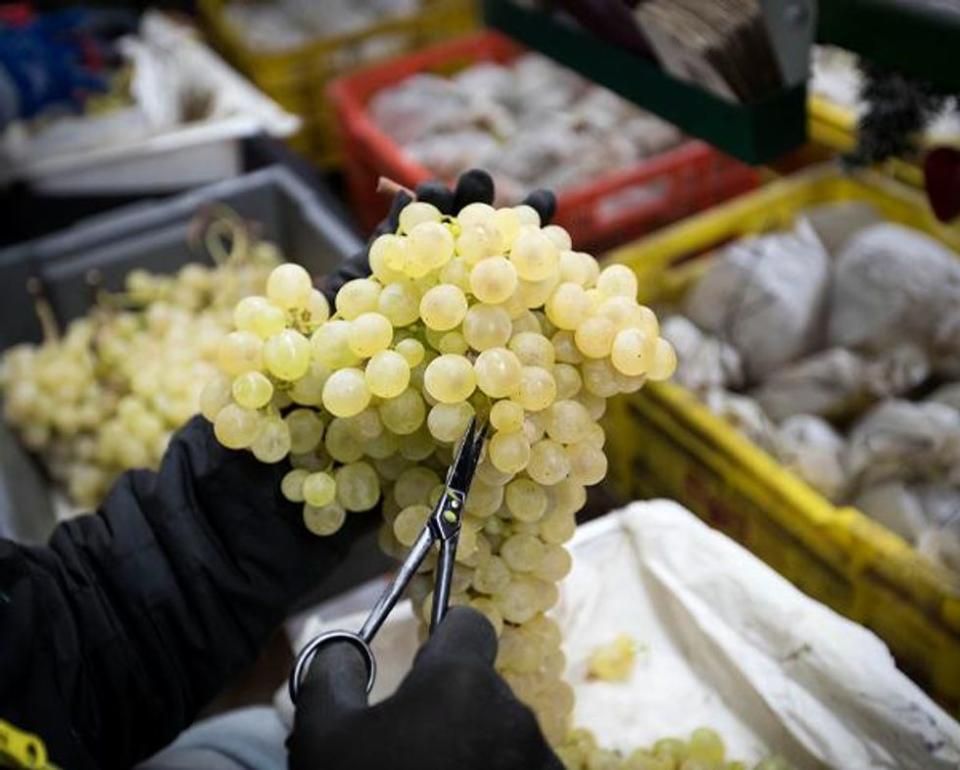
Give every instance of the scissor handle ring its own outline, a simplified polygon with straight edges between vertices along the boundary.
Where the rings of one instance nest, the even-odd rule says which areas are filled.
[[[332,642],[343,641],[354,645],[361,653],[367,668],[368,678],[366,688],[367,694],[372,690],[376,676],[376,661],[372,650],[369,645],[362,637],[355,633],[343,630],[326,632],[315,637],[302,649],[298,655],[288,683],[290,699],[296,705],[302,681],[315,655],[321,647]]]

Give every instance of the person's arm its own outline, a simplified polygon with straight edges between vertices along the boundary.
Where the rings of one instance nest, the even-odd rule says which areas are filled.
[[[357,517],[335,537],[317,538],[304,528],[300,507],[284,500],[278,488],[288,464],[264,465],[248,453],[224,450],[203,418],[194,418],[173,440],[159,472],[137,471],[124,473],[96,515],[79,517],[58,527],[44,549],[0,540],[0,718],[42,737],[54,763],[64,768],[128,767],[167,744],[255,656],[290,606],[339,562],[365,517]]]

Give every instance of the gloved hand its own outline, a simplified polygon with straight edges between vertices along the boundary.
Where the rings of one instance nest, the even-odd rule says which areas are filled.
[[[435,180],[422,183],[415,189],[416,199],[433,204],[444,214],[454,215],[468,204],[478,202],[492,204],[495,197],[494,183],[489,174],[483,170],[473,169],[460,176],[453,191],[443,183]],[[394,197],[387,217],[378,225],[364,249],[341,263],[335,272],[321,279],[318,288],[324,292],[332,307],[338,290],[348,281],[368,276],[370,272],[368,257],[370,245],[381,235],[394,232],[398,229],[399,215],[403,208],[413,200],[407,193],[399,192]],[[522,202],[538,211],[543,225],[548,224],[556,211],[556,199],[552,192],[545,190],[534,190]]]
[[[291,770],[369,770],[374,767],[399,770],[564,770],[547,744],[531,711],[514,697],[506,682],[492,669],[497,645],[493,628],[483,616],[469,608],[453,607],[417,656],[412,669],[393,696],[374,706],[367,706],[365,664],[359,651],[347,642],[331,644],[318,652],[304,679],[298,700],[293,731],[288,741]]]

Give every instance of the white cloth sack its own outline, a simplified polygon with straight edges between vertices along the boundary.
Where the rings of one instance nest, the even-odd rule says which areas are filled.
[[[731,757],[753,762],[776,750],[799,768],[946,770],[960,766],[960,726],[896,668],[887,647],[873,634],[808,597],[732,540],[712,529],[674,502],[660,500],[634,504],[580,527],[573,542],[574,570],[562,584],[560,601],[553,614],[563,630],[568,679],[577,691],[575,724],[592,729],[601,745],[623,750],[645,746],[662,737],[686,735],[697,726],[710,725],[722,734]],[[373,700],[390,693],[409,668],[416,646],[416,623],[406,602],[395,610],[373,644],[380,670]],[[643,649],[627,683],[588,682],[585,672],[590,652],[623,632],[631,636]],[[298,647],[320,630],[360,627],[366,611],[342,617],[313,618],[303,630]],[[278,707],[290,723],[292,711],[284,689],[277,697]]]

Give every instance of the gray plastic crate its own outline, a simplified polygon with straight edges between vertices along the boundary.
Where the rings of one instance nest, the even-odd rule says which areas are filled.
[[[120,289],[128,270],[139,267],[158,272],[174,272],[185,263],[196,259],[185,245],[188,226],[198,208],[217,201],[230,206],[243,217],[259,224],[263,236],[279,244],[288,257],[302,263],[314,274],[322,274],[362,245],[358,236],[346,222],[324,206],[314,192],[289,171],[279,165],[219,183],[159,202],[140,203],[83,221],[56,234],[0,250],[0,350],[22,341],[40,341],[41,333],[25,283],[31,275],[43,277],[55,314],[62,323],[81,315],[89,308],[90,292],[84,281],[90,268],[99,269],[107,289]]]
[[[196,259],[185,244],[189,222],[200,207],[213,202],[225,203],[245,218],[259,223],[263,236],[277,243],[287,258],[301,263],[315,275],[323,274],[361,247],[362,241],[346,223],[322,205],[316,195],[294,175],[282,167],[272,167],[156,203],[135,204],[78,224],[57,234],[0,251],[0,350],[23,341],[38,342],[42,335],[25,284],[30,275],[41,276],[57,319],[64,324],[88,311],[92,295],[84,280],[90,269],[97,268],[107,289],[121,289],[125,275],[133,268],[144,268],[156,272],[173,272],[187,262]],[[20,446],[12,432],[0,422],[0,536],[28,542],[41,542],[56,523],[48,487],[36,461]]]

